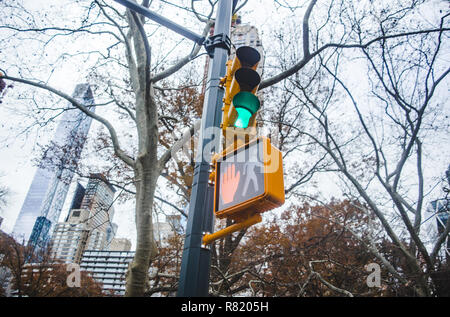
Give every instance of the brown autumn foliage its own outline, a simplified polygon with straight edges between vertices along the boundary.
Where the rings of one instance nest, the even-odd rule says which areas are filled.
[[[21,281],[21,285],[16,285],[17,289],[21,289],[22,296],[37,297],[100,297],[104,296],[100,284],[94,281],[86,272],[82,271],[80,273],[80,287],[69,287],[67,284],[67,278],[71,271],[67,271],[67,264],[53,264],[46,266],[41,263],[24,268]]]
[[[176,233],[168,237],[164,244],[159,246],[158,251],[159,251],[158,256],[151,264],[150,284],[146,292],[146,296],[151,296],[155,294],[158,294],[162,296],[170,296],[176,293],[178,286],[178,280],[180,271],[182,254],[183,250],[184,236]]]
[[[188,78],[175,89],[165,88],[165,85],[157,91],[157,97],[163,106],[160,108],[163,109],[159,115],[160,130],[159,135],[159,140],[161,145],[169,150],[176,140],[180,137],[184,130],[194,126],[195,121],[201,118],[204,95],[199,92],[198,89],[191,79]],[[190,153],[178,152],[177,159],[170,161],[162,175],[168,180],[170,185],[185,201],[189,201],[194,169],[194,140],[192,137],[190,147]]]
[[[9,272],[11,279],[11,287],[13,296],[40,297],[84,297],[105,296],[102,292],[101,284],[93,280],[86,272],[80,271],[80,287],[70,287],[67,282],[68,277],[73,271],[67,270],[67,265],[63,263],[56,263],[50,256],[49,250],[45,250],[37,252],[28,247],[21,244],[9,235],[0,234],[0,251],[1,257],[0,268],[5,272]],[[1,293],[6,294],[3,288]]]
[[[383,289],[367,288],[366,279],[369,273],[364,266],[377,261],[346,227],[363,235],[368,219],[363,207],[356,202],[343,201],[315,206],[308,204],[289,209],[262,226],[257,226],[249,229],[243,243],[234,252],[227,271],[213,275],[217,293],[232,295],[245,290],[254,296],[341,296],[345,293],[337,292],[329,288],[318,278],[318,274],[327,282],[338,288],[360,296],[375,296],[383,294]]]
[[[216,294],[231,295],[242,293],[257,296],[306,296],[310,297],[333,296],[416,296],[415,287],[417,277],[405,261],[397,247],[382,234],[382,229],[377,226],[374,218],[370,218],[365,206],[355,201],[344,200],[331,202],[323,205],[313,205],[306,203],[297,207],[292,207],[262,226],[256,226],[249,229],[241,244],[227,261],[230,266],[223,266],[219,274],[213,271],[213,279],[212,284]],[[439,260],[436,272],[430,275],[436,285],[435,296],[448,296],[449,267],[447,262]],[[402,283],[385,268],[382,264],[368,249],[366,244],[369,226],[372,230],[372,239],[377,249],[393,266],[396,271],[401,271],[407,278],[408,283]],[[368,287],[367,280],[372,271],[366,268],[371,262],[380,265],[381,287]]]

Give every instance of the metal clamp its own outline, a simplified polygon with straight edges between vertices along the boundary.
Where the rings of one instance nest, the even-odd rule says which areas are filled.
[[[203,249],[210,250],[211,247],[210,244],[208,244],[204,243],[203,239],[202,237],[201,248]],[[210,235],[212,233],[205,231],[203,231],[202,234],[203,237],[206,236]]]
[[[231,51],[231,40],[228,35],[221,33],[209,37],[205,40],[204,45],[207,52],[210,57],[213,58],[214,52],[215,47],[219,47],[223,48],[227,50],[229,55]]]

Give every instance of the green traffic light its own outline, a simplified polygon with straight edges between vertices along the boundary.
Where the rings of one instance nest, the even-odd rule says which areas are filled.
[[[238,128],[247,128],[248,126],[249,121],[252,115],[247,109],[243,108],[237,108],[236,110],[238,114],[238,116],[235,122],[234,126]]]
[[[250,118],[257,112],[260,106],[260,101],[255,95],[250,92],[243,91],[235,95],[233,99],[233,105],[237,113],[237,118],[234,124],[235,127],[240,128],[247,128],[249,123]]]

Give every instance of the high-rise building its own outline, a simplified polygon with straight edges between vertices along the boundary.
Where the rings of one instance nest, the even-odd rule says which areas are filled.
[[[233,45],[233,49],[231,51],[230,59],[233,59],[236,51],[239,47],[244,46],[249,46],[255,48],[260,53],[261,57],[260,61],[256,70],[260,75],[262,75],[264,63],[264,52],[261,40],[260,40],[258,31],[256,27],[249,24],[242,24],[240,17],[234,17],[232,25],[231,30],[230,38]]]
[[[84,190],[76,190],[71,205],[79,209],[71,209],[65,222],[56,224],[51,243],[52,254],[55,258],[66,262],[79,263],[84,250],[102,250],[106,249],[113,238],[118,226],[112,223],[114,212],[113,203],[115,190],[112,186],[108,185],[105,178],[100,174],[91,174],[82,199],[80,194]]]
[[[114,215],[114,211],[113,202],[115,190],[113,186],[107,184],[106,178],[101,174],[91,174],[89,181],[86,187],[83,199],[81,202],[80,209],[87,209],[91,211],[90,220],[89,224],[91,228],[100,230],[106,233],[107,229],[112,223],[112,219]]]
[[[102,251],[86,250],[83,255],[80,265],[81,270],[89,272],[93,279],[101,283],[102,283],[104,292],[107,293],[122,296],[125,294],[126,276],[129,264],[133,260],[135,252],[133,251]]]
[[[450,217],[450,199],[443,198],[445,199],[440,199],[432,201],[428,206],[427,211],[431,213],[436,220],[437,228],[437,235],[441,235],[445,230],[448,221]],[[450,260],[450,235],[447,235],[446,242],[444,240],[444,245],[441,250],[442,253],[444,253],[446,258]]]
[[[69,211],[73,209],[80,209],[81,207],[81,203],[83,199],[85,193],[85,189],[81,184],[77,182],[77,185],[73,196],[72,201],[70,205]],[[70,213],[69,212],[65,220],[66,222],[69,217]]]
[[[129,239],[125,238],[113,238],[108,248],[109,251],[130,251],[131,249],[131,242]]]
[[[74,164],[78,161],[91,124],[92,119],[69,103],[52,139],[52,145],[56,148],[64,149],[66,153],[58,165],[51,168],[46,168],[44,164],[40,164],[35,174],[13,229],[13,235],[17,238],[24,241],[28,241],[38,217],[45,217],[50,223],[51,227],[58,221],[69,187],[73,174],[73,170],[65,168],[64,162]],[[94,101],[91,89],[88,84],[80,84],[76,86],[73,97],[93,111],[94,109],[93,105]],[[33,238],[48,240],[48,238],[40,232],[36,232]],[[29,241],[34,245],[39,245],[40,241]],[[37,228],[44,222],[42,218],[36,228]]]
[[[57,259],[67,263],[79,263],[89,237],[89,229],[87,223],[89,219],[90,210],[80,209],[72,209],[66,222],[56,224],[51,241],[51,248],[52,256]]]
[[[170,237],[182,231],[181,226],[181,215],[166,215],[166,222],[161,222],[157,221],[153,223],[153,229],[154,237],[157,242],[160,246],[166,246]]]
[[[231,28],[230,37],[232,48],[230,54],[229,59],[233,59],[235,55],[236,49],[242,46],[250,46],[258,50],[261,56],[261,59],[256,70],[260,75],[262,75],[264,64],[264,52],[257,28],[248,24],[242,24],[241,16],[234,15],[231,22]],[[205,92],[206,86],[206,80],[209,67],[210,57],[206,56],[204,71],[203,77],[204,79],[202,86],[202,94],[206,93]],[[209,34],[211,37],[214,33],[214,26],[212,26]]]
[[[445,172],[447,183],[443,187],[444,192],[446,192],[445,198],[437,199],[429,203],[427,207],[427,211],[432,215],[427,219],[435,218],[437,227],[437,232],[435,232],[435,238],[443,234],[450,217],[450,200],[447,195],[450,187],[450,164]],[[444,253],[446,259],[450,262],[450,234],[448,234],[441,249],[441,253]]]
[[[36,219],[29,241],[29,245],[38,250],[38,249],[42,249],[46,247],[48,243],[50,236],[49,232],[52,224],[50,220],[49,221],[46,217],[40,216]]]

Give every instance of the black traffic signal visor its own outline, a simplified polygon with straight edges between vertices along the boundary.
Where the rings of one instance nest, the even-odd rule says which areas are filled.
[[[239,68],[235,73],[235,78],[239,85],[241,91],[247,91],[251,92],[256,87],[260,84],[261,80],[260,76],[255,70],[248,68]]]
[[[236,56],[239,60],[241,64],[242,67],[247,67],[251,68],[253,67],[260,61],[261,57],[260,53],[254,48],[249,46],[241,46],[243,47],[239,47],[236,51]]]

